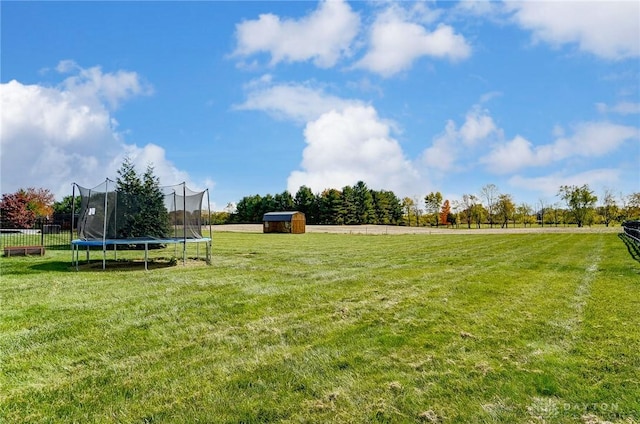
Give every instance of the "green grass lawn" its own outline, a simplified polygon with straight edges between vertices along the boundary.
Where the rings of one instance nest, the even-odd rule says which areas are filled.
[[[617,234],[419,235],[376,236],[323,234],[298,235],[215,233],[213,245],[213,267],[200,263],[145,269],[142,267],[73,270],[69,251],[48,251],[45,258],[0,258],[0,422],[247,423],[282,422],[346,423],[403,422],[514,423],[636,423],[640,418],[640,260]]]

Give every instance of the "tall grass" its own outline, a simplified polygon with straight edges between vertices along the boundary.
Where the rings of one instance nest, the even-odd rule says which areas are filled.
[[[0,422],[199,422],[232,423],[294,422],[341,423],[399,422],[637,422],[640,416],[640,265],[617,234],[422,235],[382,236],[317,234],[298,235],[219,233],[214,235],[213,264],[164,267],[145,272],[143,267],[73,270],[67,252],[48,252],[46,258],[3,258],[0,288]]]

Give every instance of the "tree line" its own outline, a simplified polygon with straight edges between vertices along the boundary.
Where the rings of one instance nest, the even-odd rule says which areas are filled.
[[[264,213],[275,211],[299,211],[305,213],[307,224],[350,225],[367,224],[398,225],[402,223],[403,217],[402,203],[393,192],[385,190],[370,190],[364,182],[360,181],[352,186],[344,186],[342,190],[332,189],[327,189],[315,195],[309,187],[301,186],[294,196],[288,191],[273,195],[269,194],[248,196],[243,197],[237,204],[234,212],[229,215],[228,222],[233,223],[261,223]]]
[[[495,184],[484,185],[477,194],[467,193],[458,200],[451,201],[443,198],[441,192],[431,192],[422,199],[407,197],[401,199],[391,191],[369,189],[364,182],[360,181],[352,186],[344,186],[342,190],[327,189],[315,195],[309,187],[301,186],[294,196],[288,190],[278,194],[245,196],[237,204],[234,212],[226,214],[216,213],[214,223],[260,223],[265,212],[298,210],[306,214],[307,224],[331,224],[335,225],[370,224],[417,226],[462,226],[480,228],[485,225],[504,228],[519,224],[524,227],[534,225],[563,225],[572,224],[581,227],[586,225],[601,224],[608,226],[612,223],[640,218],[640,192],[616,198],[611,190],[605,190],[601,202],[588,185],[562,185],[557,192],[558,201],[552,204],[542,199],[534,205],[524,202],[517,204],[511,194],[501,193]]]
[[[493,184],[484,185],[477,193],[467,193],[457,200],[444,199],[439,191],[429,193],[421,199],[408,197],[400,198],[391,191],[369,189],[362,180],[352,186],[346,186],[339,190],[332,187],[315,194],[308,186],[301,186],[293,196],[288,190],[275,194],[244,196],[235,206],[235,210],[226,212],[203,213],[203,223],[223,224],[228,223],[261,223],[264,213],[276,211],[299,211],[305,213],[307,224],[346,225],[370,224],[416,226],[451,226],[473,228],[543,225],[574,225],[581,226],[597,224],[610,225],[615,222],[640,219],[640,192],[624,195],[615,196],[612,190],[606,189],[600,199],[589,186],[562,185],[558,190],[556,202],[551,203],[541,199],[535,204],[517,203],[511,194],[503,193]],[[3,228],[32,228],[37,219],[52,217],[52,213],[71,213],[71,196],[67,196],[59,202],[54,202],[54,196],[46,189],[27,188],[3,195],[0,201],[0,217]],[[125,191],[135,191],[146,186],[147,193],[153,198],[158,182],[150,166],[142,177],[136,176],[131,163],[126,160],[119,172],[119,188]],[[154,219],[146,219],[146,223],[153,223]],[[161,210],[157,198],[154,203]]]

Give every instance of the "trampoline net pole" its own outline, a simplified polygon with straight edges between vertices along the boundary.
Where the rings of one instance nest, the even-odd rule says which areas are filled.
[[[75,220],[74,221],[75,201],[75,183],[73,183],[72,186],[72,201],[71,222],[70,241],[72,248],[72,263],[74,258],[73,249],[73,239]]]
[[[105,182],[105,193],[104,206],[103,229],[103,271],[106,267],[106,239],[107,219],[107,214],[108,200],[107,202],[108,194],[108,179],[106,179]]]
[[[186,265],[186,235],[187,227],[186,229],[187,224],[186,217],[186,182],[183,182],[183,265]]]

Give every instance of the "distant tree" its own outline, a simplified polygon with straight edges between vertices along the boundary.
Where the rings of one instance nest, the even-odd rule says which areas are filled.
[[[627,196],[626,201],[627,199],[626,215],[627,219],[640,219],[640,192],[636,192]]]
[[[413,201],[413,212],[416,219],[416,226],[420,226],[425,225],[422,215],[424,211],[420,208],[420,202],[418,198],[414,196]]]
[[[474,220],[473,207],[478,203],[478,199],[475,195],[471,194],[465,194],[462,196],[461,207],[463,212],[464,218],[467,223],[469,230],[471,227],[471,225]]]
[[[473,220],[476,224],[477,228],[480,229],[482,225],[482,223],[486,220],[487,212],[487,211],[480,202],[472,205],[470,212]]]
[[[560,187],[558,194],[566,203],[579,228],[583,227],[585,223],[590,222],[594,207],[598,199],[586,184],[580,187],[564,185]]]
[[[459,229],[460,219],[460,213],[463,212],[463,205],[461,201],[459,200],[454,200],[452,203],[452,214],[453,214],[455,218],[454,223],[457,229],[458,227]]]
[[[491,229],[493,227],[495,210],[496,203],[498,199],[499,193],[497,186],[493,184],[489,184],[482,187],[480,194],[483,199],[486,203],[486,210]]]
[[[275,204],[276,209],[280,211],[291,211],[295,210],[295,203],[293,198],[289,191],[285,190],[285,191],[281,193],[274,196]]]
[[[559,202],[555,202],[551,210],[553,217],[553,223],[556,228],[559,224],[564,221],[564,217],[565,213],[564,209],[561,208],[561,204]]]
[[[265,213],[277,211],[278,209],[274,196],[270,194],[267,194],[262,197],[261,201],[260,210],[260,217],[262,220],[262,217]]]
[[[369,224],[375,222],[375,211],[371,192],[367,186],[363,181],[358,181],[353,187],[354,196],[356,212],[356,224]]]
[[[390,211],[391,207],[391,199],[387,196],[387,192],[383,191],[376,191],[372,190],[371,193],[375,218],[374,219],[374,223],[381,225],[385,225],[391,223],[391,215]]]
[[[544,226],[544,220],[546,209],[547,207],[546,202],[544,199],[540,198],[538,202],[540,208],[539,211],[540,224],[543,228]]]
[[[318,204],[316,197],[312,191],[309,187],[302,185],[298,190],[294,198],[294,203],[296,210],[304,213],[305,215],[307,224],[318,224]]]
[[[613,191],[609,189],[604,190],[603,202],[602,206],[598,210],[600,215],[603,222],[607,228],[612,220],[616,219],[619,213],[615,198]]]
[[[513,219],[515,212],[515,205],[510,194],[500,194],[495,205],[495,214],[500,220],[501,228],[507,228],[509,220]]]
[[[327,189],[322,192],[319,201],[319,224],[336,225],[341,225],[344,223],[343,218],[344,214],[343,210],[342,193],[336,189]]]
[[[518,216],[520,221],[526,229],[527,223],[531,226],[534,221],[535,223],[535,218],[532,214],[533,210],[529,204],[525,203],[521,203],[521,204],[517,206],[516,211],[517,216]]]
[[[0,210],[2,225],[5,228],[30,228],[34,225],[36,218],[34,212],[28,208],[28,202],[29,200],[25,191],[22,189],[14,193],[8,194],[3,194],[0,204]]]
[[[451,222],[450,218],[451,212],[451,208],[449,200],[445,200],[440,211],[439,218],[439,223],[446,226],[447,225]]]
[[[61,201],[57,201],[53,203],[52,207],[54,213],[63,214],[70,214],[72,211],[74,200],[74,195],[66,195]],[[79,200],[76,200],[75,204],[76,212],[78,211],[79,207]]]
[[[405,197],[402,201],[402,208],[404,213],[406,217],[406,221],[408,226],[411,226],[411,215],[414,209],[415,205],[415,204],[414,200],[409,197]]]
[[[50,217],[53,211],[54,196],[48,189],[40,188],[29,188],[27,189],[21,189],[14,193],[3,194],[0,204],[0,216],[3,226],[10,228],[32,228],[37,219]]]
[[[441,192],[431,192],[425,196],[424,200],[425,204],[426,213],[432,216],[433,221],[436,226],[438,226],[439,220],[439,214],[443,199]]]
[[[234,215],[233,213],[232,221],[236,223],[259,223],[262,219],[262,196],[255,194],[257,195],[243,197],[236,205]]]
[[[343,207],[342,210],[342,222],[346,225],[353,225],[358,223],[357,212],[357,205],[356,194],[352,186],[345,186],[342,190]]]

